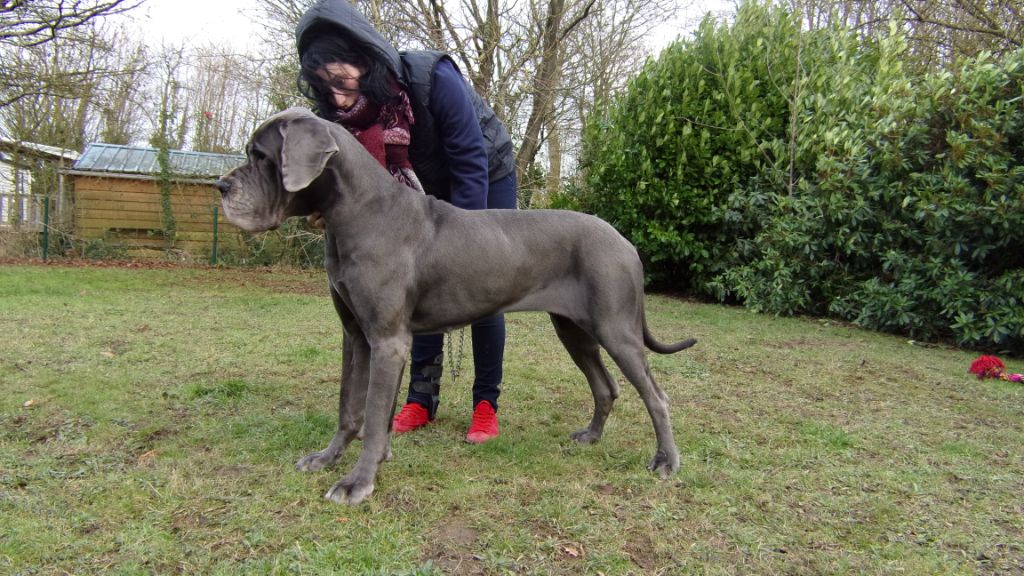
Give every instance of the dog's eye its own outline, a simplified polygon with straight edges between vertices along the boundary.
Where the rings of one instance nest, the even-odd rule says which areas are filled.
[[[255,149],[251,149],[249,153],[251,160],[256,161],[260,161],[265,159],[266,155],[262,151]]]

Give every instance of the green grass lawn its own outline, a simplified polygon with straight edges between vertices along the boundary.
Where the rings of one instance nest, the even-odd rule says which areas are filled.
[[[456,384],[446,377],[439,420],[426,429],[393,440],[394,459],[381,467],[375,493],[360,507],[339,507],[321,496],[354,463],[360,445],[355,443],[335,471],[307,474],[294,470],[296,459],[325,445],[334,431],[341,335],[322,272],[44,267],[4,265],[0,278],[0,574],[889,574],[1022,574],[1024,565],[1024,385],[973,378],[965,372],[976,353],[921,345],[824,321],[757,316],[740,309],[648,296],[649,325],[663,342],[696,336],[699,345],[673,356],[649,356],[653,374],[670,398],[683,468],[666,482],[644,470],[654,448],[654,431],[636,392],[626,383],[600,444],[576,446],[567,435],[590,420],[591,394],[542,313],[510,314],[500,438],[479,447],[463,442],[470,411],[471,353]],[[1015,372],[1024,369],[1020,359],[1003,358]]]

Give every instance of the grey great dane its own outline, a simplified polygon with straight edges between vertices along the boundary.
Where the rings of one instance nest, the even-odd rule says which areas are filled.
[[[325,220],[326,267],[332,299],[344,329],[338,429],[326,448],[299,459],[298,470],[316,471],[335,465],[348,443],[362,437],[363,449],[353,469],[326,493],[327,499],[355,505],[372,493],[379,464],[390,457],[390,427],[413,333],[440,333],[500,312],[529,310],[549,312],[557,334],[590,385],[595,409],[589,425],[570,436],[580,444],[598,441],[619,390],[598,352],[602,346],[637,390],[652,418],[658,446],[648,468],[665,477],[679,469],[679,458],[672,431],[667,398],[653,380],[645,356],[645,347],[666,355],[694,345],[692,338],[669,345],[657,342],[646,327],[641,262],[633,246],[604,221],[581,213],[550,210],[463,210],[402,186],[342,127],[316,117],[306,109],[294,108],[273,115],[255,131],[246,149],[247,161],[217,181],[226,218],[247,232],[276,229],[286,218],[319,212]]]

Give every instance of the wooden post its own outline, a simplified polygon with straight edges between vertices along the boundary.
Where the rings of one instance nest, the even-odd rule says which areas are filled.
[[[212,266],[217,264],[218,231],[218,205],[213,205],[213,234],[211,254],[211,258],[210,262]]]

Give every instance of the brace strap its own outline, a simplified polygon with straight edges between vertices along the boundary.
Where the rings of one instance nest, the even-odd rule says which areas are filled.
[[[433,419],[440,401],[440,384],[443,371],[443,355],[438,355],[432,363],[424,365],[419,369],[419,374],[413,374],[410,386],[411,390],[417,393],[431,396],[431,404],[428,408],[430,418]]]

